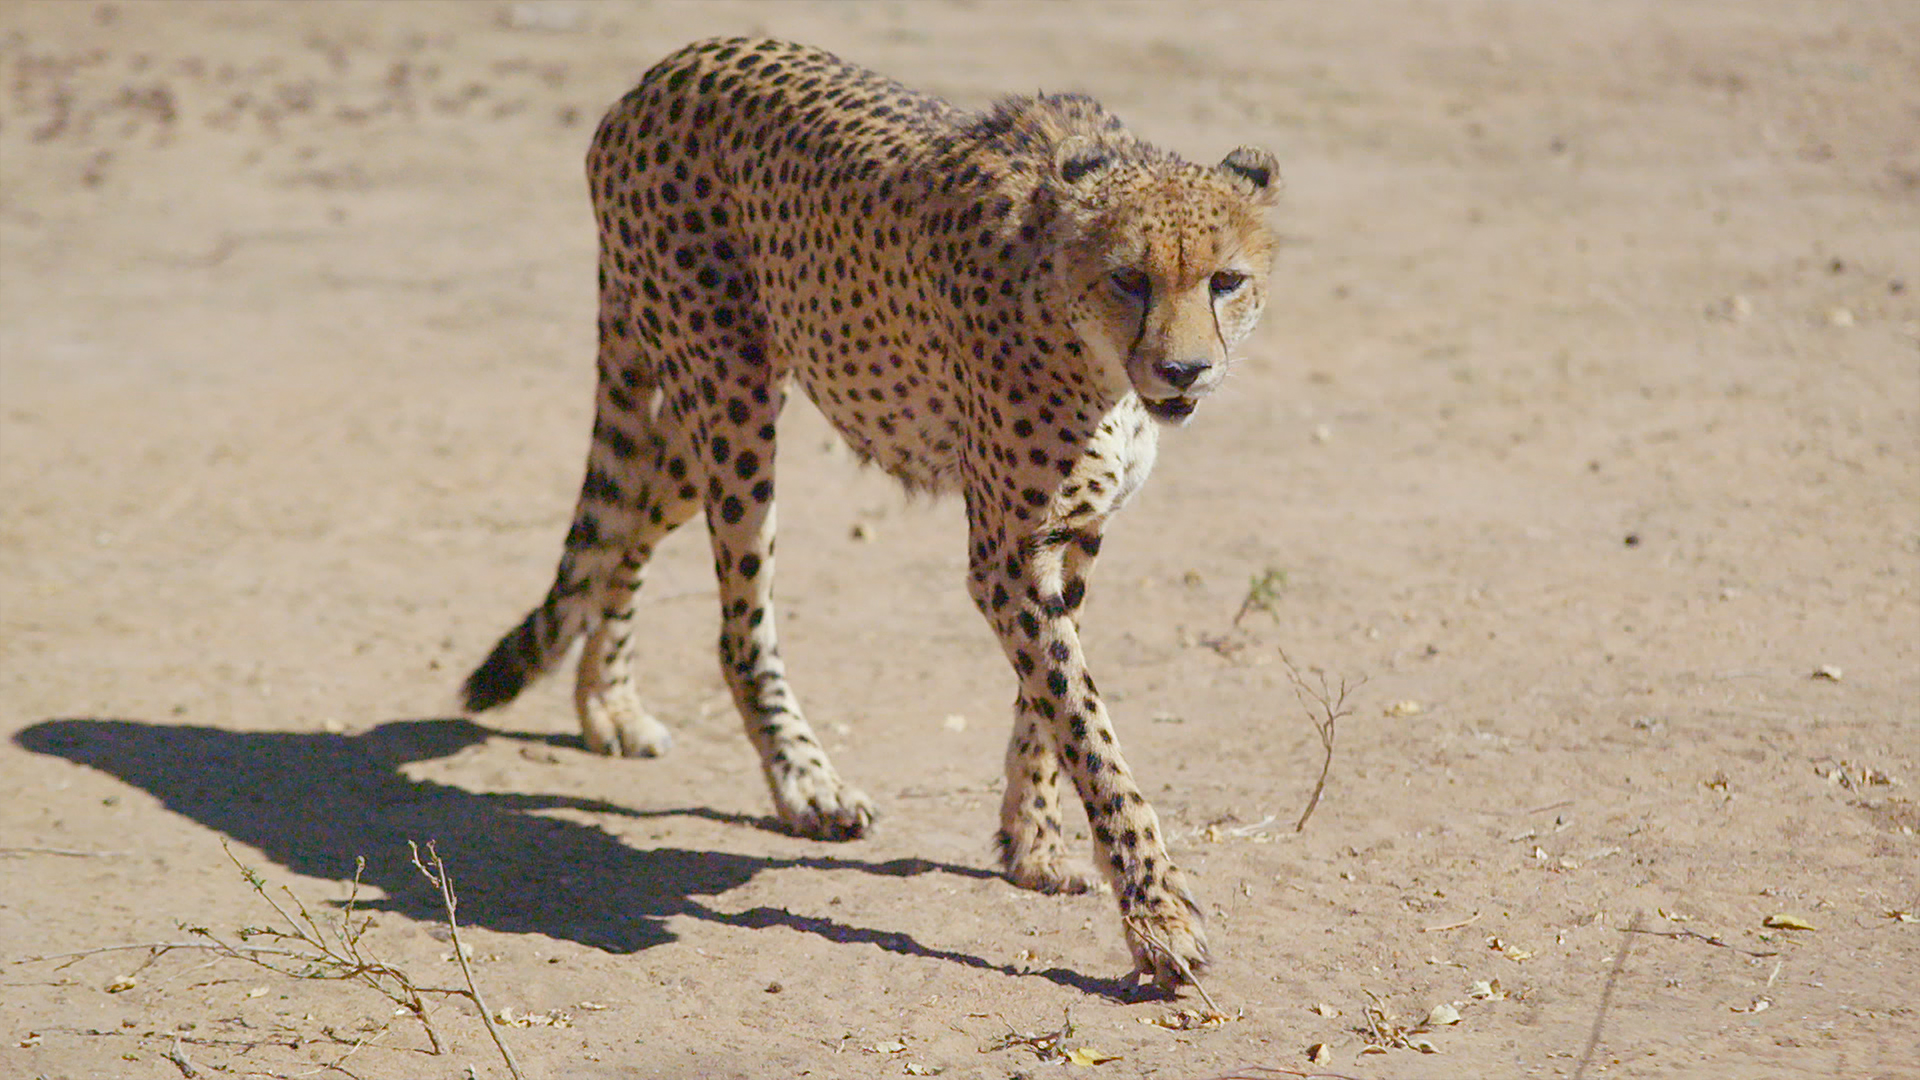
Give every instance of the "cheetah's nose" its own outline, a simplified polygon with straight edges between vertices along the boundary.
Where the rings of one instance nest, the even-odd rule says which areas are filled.
[[[1156,362],[1152,369],[1155,375],[1170,386],[1178,390],[1185,390],[1192,386],[1196,381],[1210,366],[1207,361],[1192,361],[1162,360]]]

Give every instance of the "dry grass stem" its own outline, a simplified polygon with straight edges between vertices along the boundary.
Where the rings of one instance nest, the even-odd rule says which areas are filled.
[[[1296,833],[1301,832],[1320,801],[1329,775],[1336,739],[1338,721],[1352,714],[1353,708],[1347,704],[1350,694],[1366,684],[1366,677],[1352,683],[1342,677],[1337,687],[1331,686],[1324,671],[1316,671],[1313,684],[1307,681],[1283,648],[1279,653],[1296,697],[1305,708],[1318,733],[1323,749],[1322,767],[1308,801],[1295,826]]]
[[[1365,1080],[1351,1075],[1322,1071],[1306,1071],[1285,1067],[1256,1065],[1239,1067],[1232,1073],[1204,1078],[1204,1080],[1269,1080],[1276,1077],[1296,1078],[1300,1080]]]
[[[1019,1032],[1003,1016],[999,1018],[1007,1027],[1007,1033],[999,1041],[979,1047],[981,1053],[988,1053],[1020,1046],[1031,1049],[1041,1061],[1052,1061],[1065,1059],[1064,1043],[1073,1036],[1075,1030],[1070,1007],[1063,1007],[1063,1023],[1061,1027],[1049,1032]]]
[[[238,933],[242,943],[256,937],[296,943],[312,950],[268,950],[249,945],[235,946],[205,927],[189,927],[189,932],[209,940],[217,951],[290,977],[348,980],[370,987],[413,1015],[420,1024],[434,1054],[444,1053],[444,1046],[428,1015],[425,995],[470,996],[461,989],[418,986],[407,973],[362,951],[361,941],[372,920],[355,916],[364,858],[357,858],[354,878],[336,927],[323,925],[290,888],[281,888],[292,910],[275,898],[258,873],[241,863],[223,841],[223,849],[256,894],[278,914],[287,927],[244,928]],[[304,961],[303,968],[280,967],[264,958],[281,956]]]
[[[1367,1037],[1370,1044],[1381,1046],[1397,1046],[1403,1037],[1399,1029],[1386,1012],[1383,1004],[1376,994],[1363,988],[1362,992],[1369,998],[1370,1003],[1362,1012],[1368,1026]]]
[[[456,914],[457,903],[446,868],[430,841],[424,862],[417,846],[410,841],[413,863],[439,891],[465,987],[424,986],[414,981],[408,973],[367,953],[361,942],[372,921],[355,910],[365,859],[358,859],[349,895],[337,920],[318,919],[292,890],[283,886],[277,898],[257,872],[241,863],[224,841],[221,847],[256,894],[276,913],[282,925],[241,928],[233,941],[207,927],[183,926],[196,940],[121,944],[13,959],[10,964],[62,961],[61,969],[87,957],[123,951],[146,951],[150,955],[127,976],[136,975],[175,949],[212,952],[218,958],[239,960],[290,978],[357,982],[380,993],[418,1021],[429,1043],[429,1053],[439,1055],[447,1049],[430,1020],[427,996],[460,997],[472,1002],[514,1080],[525,1078],[499,1031],[475,981],[459,936]],[[384,1025],[370,1036],[344,1037],[326,1028],[327,1037],[348,1049],[340,1057],[312,1071],[351,1074],[343,1066],[349,1057],[388,1034]],[[166,1056],[185,1076],[198,1077],[204,1073],[186,1058],[178,1037]],[[264,939],[274,944],[253,944],[254,939]]]
[[[1779,955],[1778,950],[1766,951],[1751,950],[1729,944],[1719,937],[1705,934],[1689,929],[1670,931],[1645,929],[1638,925],[1638,916],[1622,933],[1637,934],[1678,939],[1688,939],[1700,941],[1713,946],[1741,953],[1748,956],[1758,958],[1774,957]]]
[[[1188,984],[1192,985],[1205,1004],[1211,1016],[1225,1018],[1227,1014],[1221,1010],[1185,961],[1174,952],[1167,941],[1155,933],[1143,919],[1133,917],[1126,920],[1129,930],[1147,944],[1150,950],[1167,961]]]
[[[409,841],[413,865],[439,889],[447,917],[450,936],[455,956],[467,985],[467,996],[478,1008],[483,1024],[515,1080],[523,1080],[523,1075],[510,1049],[495,1024],[492,1013],[482,997],[471,971],[465,951],[460,940],[456,915],[457,903],[446,868],[438,855],[434,842],[430,840],[427,846],[427,855],[432,867],[422,863],[419,848],[413,841]]]
[[[180,1044],[180,1039],[176,1036],[173,1044],[165,1054],[166,1058],[175,1065],[186,1080],[196,1080],[201,1074],[186,1055]]]
[[[57,970],[70,966],[73,961],[91,956],[123,951],[149,950],[157,954],[141,964],[142,969],[159,956],[174,950],[209,950],[224,953],[243,953],[305,958],[311,954],[287,949],[250,946],[228,946],[224,948],[201,941],[183,941],[179,942],[155,942],[133,943],[98,947],[61,953],[32,955],[8,961],[10,965],[66,960]]]

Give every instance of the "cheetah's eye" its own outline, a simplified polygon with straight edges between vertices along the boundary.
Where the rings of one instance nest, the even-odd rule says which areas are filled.
[[[1212,275],[1209,283],[1211,294],[1217,298],[1229,296],[1240,289],[1247,279],[1247,275],[1233,271],[1220,271]]]
[[[1151,292],[1151,282],[1147,275],[1140,270],[1128,268],[1116,271],[1109,275],[1109,282],[1115,289],[1124,295],[1136,300],[1145,301]]]

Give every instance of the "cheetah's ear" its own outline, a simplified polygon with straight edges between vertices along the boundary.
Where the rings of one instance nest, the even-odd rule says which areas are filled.
[[[1226,177],[1235,188],[1252,197],[1259,206],[1270,207],[1276,204],[1282,187],[1276,157],[1266,150],[1244,146],[1232,150],[1216,167],[1216,171]]]
[[[1069,184],[1077,185],[1085,178],[1106,168],[1110,163],[1111,157],[1108,151],[1093,140],[1084,136],[1074,135],[1063,139],[1056,148],[1054,154],[1055,168],[1062,180]]]

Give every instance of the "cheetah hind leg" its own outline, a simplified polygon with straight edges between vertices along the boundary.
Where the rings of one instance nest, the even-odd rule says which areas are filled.
[[[1059,766],[1051,729],[1022,700],[1016,703],[1016,724],[1006,752],[1006,786],[997,841],[1003,871],[1014,885],[1047,894],[1082,894],[1104,886],[1103,880],[1088,866],[1071,857],[1062,833],[1058,795]]]
[[[608,756],[649,758],[660,756],[672,747],[672,736],[669,729],[645,709],[631,685],[595,692],[576,689],[576,704],[585,743],[590,751]]]
[[[611,756],[656,757],[671,748],[671,732],[644,707],[633,679],[635,599],[657,544],[700,510],[700,501],[689,477],[691,454],[678,427],[658,395],[650,392],[635,404],[631,391],[645,384],[638,359],[625,335],[603,329],[601,386],[587,478],[582,491],[579,517],[597,523],[593,529],[576,528],[570,542],[594,550],[602,570],[588,579],[598,611],[580,657],[574,699],[584,741],[591,751]],[[623,302],[618,290],[606,299],[611,305]]]
[[[631,676],[633,644],[630,634],[631,619],[604,620],[587,641],[579,662],[575,693],[576,709],[585,743],[590,751],[610,756],[657,757],[672,747],[672,733],[643,706]]]

